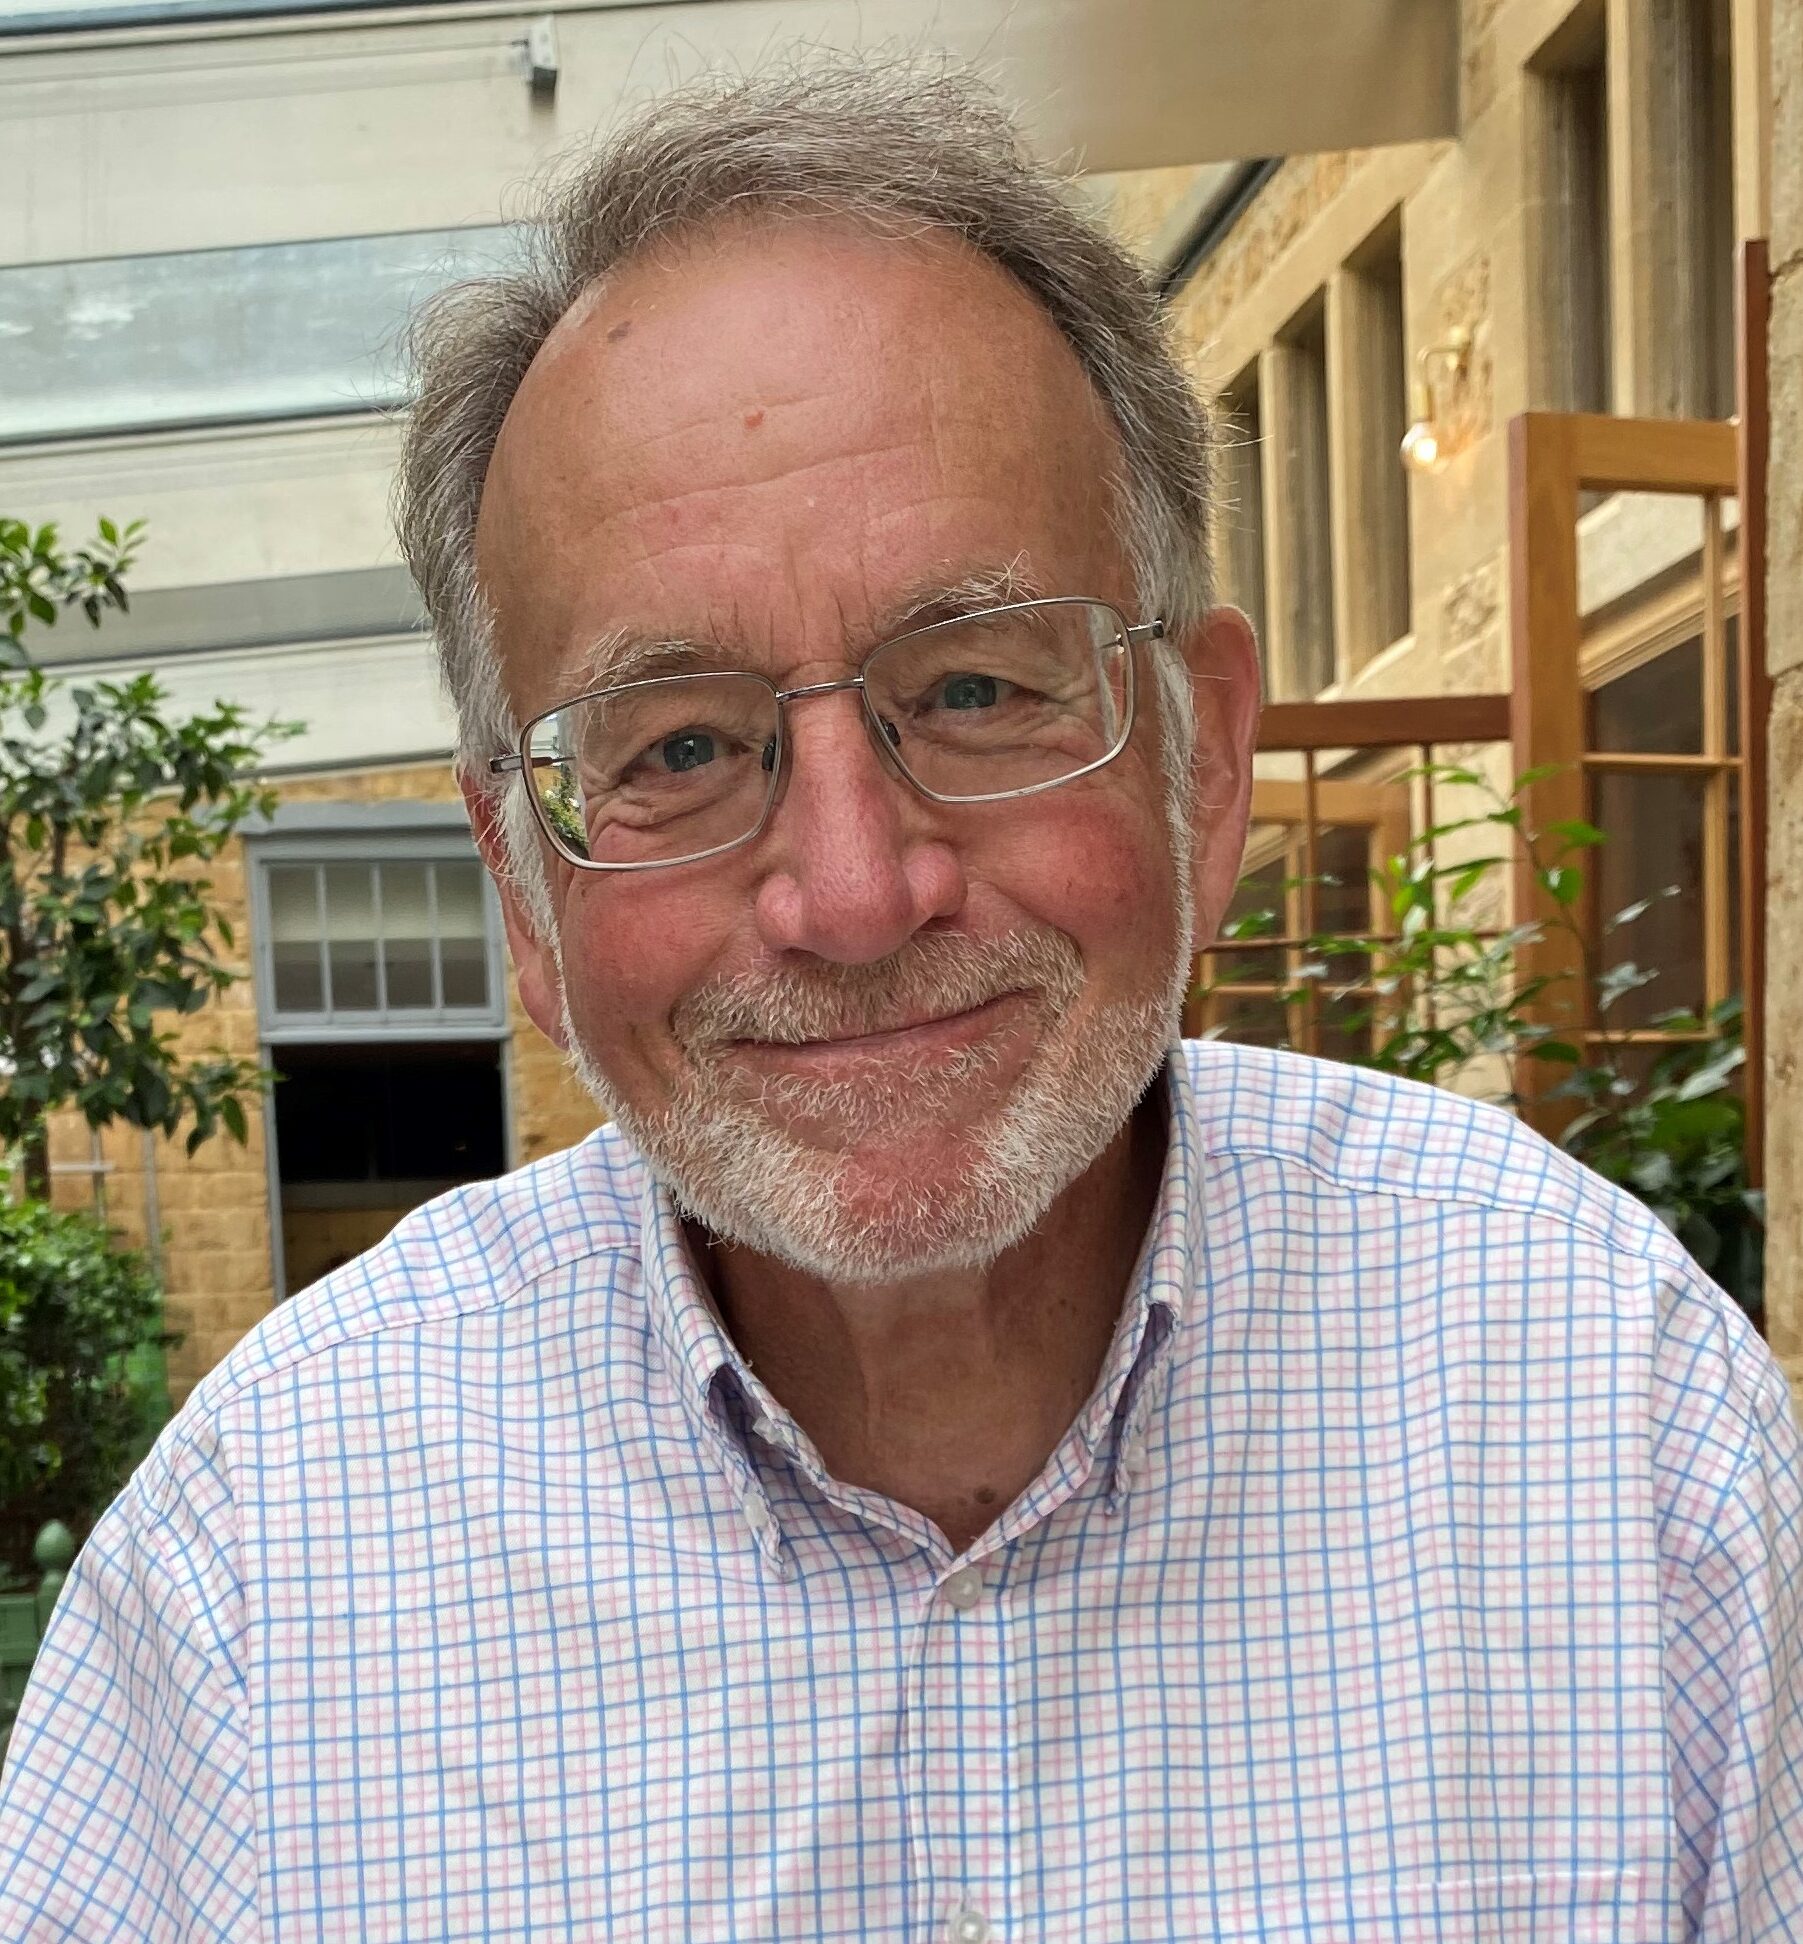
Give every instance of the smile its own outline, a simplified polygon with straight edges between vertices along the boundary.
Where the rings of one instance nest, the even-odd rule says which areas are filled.
[[[731,1051],[754,1062],[810,1067],[842,1061],[905,1055],[931,1056],[949,1053],[975,1043],[1013,1023],[1027,1008],[1028,994],[1011,991],[967,1010],[907,1022],[878,1031],[799,1042],[742,1039],[731,1042]]]

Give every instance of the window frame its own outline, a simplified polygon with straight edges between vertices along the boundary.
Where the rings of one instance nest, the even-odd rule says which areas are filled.
[[[322,830],[252,836],[247,842],[253,971],[260,1039],[267,1045],[328,1041],[398,1041],[503,1040],[510,1037],[505,954],[498,895],[465,829],[352,827],[340,831]],[[483,956],[490,998],[483,1007],[410,1007],[307,1011],[283,1010],[276,1005],[270,869],[297,866],[322,871],[328,865],[365,865],[378,874],[382,866],[449,863],[472,864],[478,869],[483,919]],[[378,980],[381,976],[383,938],[379,875],[374,886]]]

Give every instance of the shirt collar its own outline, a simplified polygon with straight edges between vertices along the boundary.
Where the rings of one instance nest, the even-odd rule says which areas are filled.
[[[1122,1414],[1110,1492],[1128,1489],[1145,1418],[1159,1387],[1152,1381],[1168,1358],[1170,1343],[1185,1314],[1202,1265],[1200,1153],[1189,1063],[1175,1048],[1156,1083],[1165,1095],[1168,1128],[1164,1169],[1153,1213],[1096,1388],[1052,1460],[1055,1468],[1090,1470],[1118,1413]],[[742,1483],[748,1466],[732,1414],[721,1406],[720,1378],[729,1372],[753,1413],[784,1427],[788,1419],[732,1342],[693,1259],[681,1217],[667,1188],[649,1181],[641,1216],[641,1247],[652,1326],[672,1379],[695,1429],[718,1451],[736,1483]]]

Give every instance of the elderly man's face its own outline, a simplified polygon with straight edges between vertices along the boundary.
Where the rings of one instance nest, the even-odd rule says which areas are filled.
[[[735,852],[641,873],[582,873],[546,852],[559,936],[537,939],[509,912],[526,1000],[689,1206],[717,1231],[830,1275],[884,1277],[988,1258],[1019,1235],[1108,1142],[1161,1059],[1186,956],[1153,683],[1142,659],[1140,720],[1122,756],[1096,774],[1022,800],[947,806],[922,799],[881,760],[852,692],[791,703],[788,783],[763,834]],[[627,267],[559,323],[513,401],[484,489],[477,562],[497,616],[506,684],[522,719],[591,685],[590,650],[615,630],[708,645],[721,667],[755,670],[784,688],[840,679],[936,590],[1016,572],[1039,593],[1104,597],[1141,620],[1113,517],[1114,434],[1090,384],[1055,327],[1009,278],[956,243],[896,245],[827,223],[743,226]],[[1202,921],[1217,916],[1238,851],[1237,807],[1203,824]],[[1235,635],[1227,667],[1245,681]]]

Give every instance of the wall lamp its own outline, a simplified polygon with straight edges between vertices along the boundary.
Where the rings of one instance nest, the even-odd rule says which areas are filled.
[[[1457,326],[1441,341],[1423,348],[1416,357],[1417,374],[1413,388],[1412,420],[1401,442],[1400,455],[1405,468],[1428,475],[1444,471],[1451,458],[1449,431],[1440,416],[1440,403],[1433,372],[1436,362],[1444,362],[1446,369],[1441,382],[1452,382],[1466,375],[1473,340],[1470,331]]]

